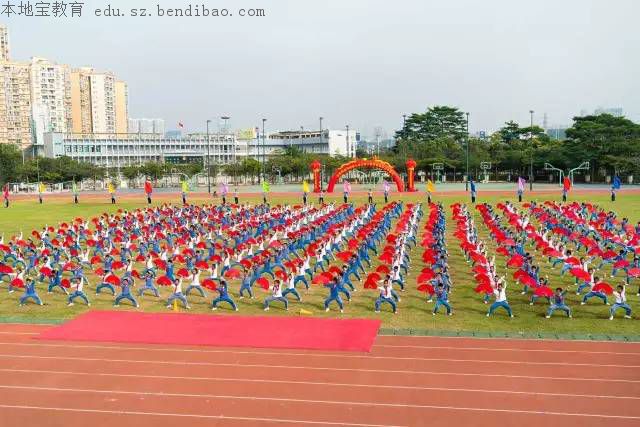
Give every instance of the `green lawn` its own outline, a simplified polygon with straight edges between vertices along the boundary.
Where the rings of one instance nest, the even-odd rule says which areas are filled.
[[[469,265],[465,261],[452,234],[454,230],[449,205],[462,198],[440,195],[435,199],[444,201],[446,209],[450,268],[455,289],[450,298],[455,311],[454,316],[431,316],[432,304],[427,304],[423,295],[416,291],[416,276],[423,267],[420,246],[411,252],[412,268],[407,280],[408,290],[401,295],[398,314],[393,316],[388,310],[377,316],[373,311],[373,304],[378,292],[360,289],[345,310],[344,317],[379,317],[385,328],[427,330],[445,333],[495,332],[515,334],[590,334],[640,336],[640,323],[636,320],[617,319],[608,321],[608,307],[594,302],[582,307],[573,292],[568,295],[568,303],[574,310],[574,319],[568,319],[557,313],[553,319],[544,319],[547,303],[540,302],[531,308],[528,303],[528,296],[520,296],[520,287],[510,280],[509,299],[516,317],[510,320],[501,310],[495,317],[485,318],[487,307],[473,291],[475,285]],[[133,209],[144,205],[142,198],[136,202],[126,201],[114,206],[107,203],[84,203],[74,205],[65,200],[47,200],[43,206],[29,200],[14,202],[10,208],[0,210],[0,233],[7,237],[22,230],[26,234],[36,228],[81,216],[85,217],[121,209]],[[42,307],[32,305],[17,307],[18,292],[8,295],[4,289],[0,296],[0,318],[24,321],[55,321],[70,318],[88,309],[79,303],[68,308],[61,293],[49,295],[40,287],[40,294],[46,304]],[[288,314],[275,304],[268,315],[297,315],[300,308],[312,311],[314,316],[338,316],[335,310],[327,314],[321,308],[326,292],[323,287],[313,287],[309,294],[303,294],[303,303],[292,302]],[[588,195],[588,201],[616,211],[620,217],[627,216],[634,223],[640,219],[640,195],[621,195],[616,203],[611,203],[606,195]],[[240,309],[239,314],[262,314],[261,303],[266,293],[258,288],[255,300],[236,300]],[[559,276],[558,270],[551,270],[544,257],[536,256],[537,262],[542,266],[543,274],[548,274],[553,287],[572,285],[572,278]],[[140,301],[142,311],[166,311],[164,303],[152,297],[144,297]],[[192,313],[211,313],[208,309],[209,299],[191,296]],[[97,297],[88,292],[95,309],[107,309],[112,307],[112,298],[104,294]],[[631,305],[636,316],[640,316],[639,298],[635,295],[638,285],[636,281],[628,292]],[[298,196],[289,196],[271,197],[270,203],[299,203]],[[476,224],[482,237],[488,240],[487,231],[477,214]],[[480,201],[495,203],[506,198],[481,195]],[[417,201],[421,195],[402,195],[404,201]],[[231,285],[234,295],[240,284],[235,280]],[[504,257],[497,255],[498,264],[504,269]],[[223,306],[217,313],[233,313]],[[365,196],[354,199],[358,203],[364,203]],[[550,196],[541,196],[538,200],[547,200]],[[96,277],[89,276],[93,286]],[[328,198],[338,200],[338,194]],[[203,198],[191,202],[205,202]],[[161,289],[165,297],[169,291]],[[258,197],[250,202],[259,202]],[[119,310],[128,310],[123,305]],[[507,277],[512,278],[512,270]]]

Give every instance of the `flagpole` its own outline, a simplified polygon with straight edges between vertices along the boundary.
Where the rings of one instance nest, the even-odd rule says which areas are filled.
[[[211,188],[210,167],[210,140],[209,127],[211,122],[212,121],[208,119],[206,122],[206,128],[207,150],[207,179],[208,193],[211,194]]]

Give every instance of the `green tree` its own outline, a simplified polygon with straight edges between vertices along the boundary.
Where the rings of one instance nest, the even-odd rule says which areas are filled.
[[[12,144],[0,144],[0,183],[3,184],[17,179],[18,166],[21,162],[22,155],[18,147]]]

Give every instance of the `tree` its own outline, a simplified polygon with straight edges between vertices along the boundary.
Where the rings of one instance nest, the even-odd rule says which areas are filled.
[[[457,141],[462,141],[467,135],[465,114],[456,107],[442,106],[431,107],[424,113],[413,113],[407,118],[403,128],[396,133],[396,140],[407,141],[427,141],[444,137],[449,137]]]
[[[21,153],[17,146],[10,144],[0,144],[0,184],[3,184],[16,178],[18,166],[21,161]]]
[[[148,162],[140,167],[140,173],[148,178],[151,178],[155,181],[159,180],[165,175],[166,171],[162,163],[154,162]]]
[[[123,175],[129,182],[130,183],[140,176],[140,169],[139,167],[134,165],[130,165],[123,168],[121,172]]]

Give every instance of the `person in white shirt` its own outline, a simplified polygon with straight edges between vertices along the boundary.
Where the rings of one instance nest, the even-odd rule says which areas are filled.
[[[270,307],[270,303],[276,301],[283,302],[285,306],[285,310],[288,310],[288,301],[283,295],[281,286],[280,281],[276,279],[272,286],[272,295],[264,299],[264,311],[268,311]]]
[[[185,291],[185,296],[189,296],[189,293],[194,290],[198,291],[201,296],[206,298],[206,293],[203,288],[200,282],[200,271],[196,268],[192,269],[191,283]]]
[[[85,294],[83,290],[85,278],[83,277],[76,277],[71,280],[74,291],[69,295],[68,300],[68,306],[74,305],[74,300],[77,298],[81,298],[85,302],[87,306],[91,305],[86,294]]]
[[[185,309],[191,309],[185,296],[182,292],[182,279],[175,279],[173,282],[173,293],[169,297],[167,301],[167,308],[171,308],[171,306],[174,300],[179,300],[183,305]]]
[[[625,291],[626,285],[618,285],[616,289],[613,293],[615,299],[615,303],[611,307],[609,320],[613,320],[615,313],[618,309],[625,309],[625,318],[631,319],[632,310],[628,304],[626,299],[626,295]]]
[[[501,278],[494,289],[494,293],[495,299],[494,303],[490,307],[488,312],[486,315],[487,317],[491,316],[496,309],[501,307],[505,309],[510,317],[514,317],[512,310],[507,300],[506,291],[506,282]]]
[[[298,298],[298,302],[302,301],[301,297],[295,286],[296,282],[296,276],[292,273],[291,273],[288,278],[288,288],[283,291],[282,296],[286,298],[287,294],[291,294]]]
[[[380,308],[383,302],[391,305],[394,314],[397,314],[397,306],[392,294],[393,290],[391,285],[390,280],[386,279],[381,287],[377,287],[380,292],[379,297],[376,299],[374,307],[376,313],[380,313]]]

